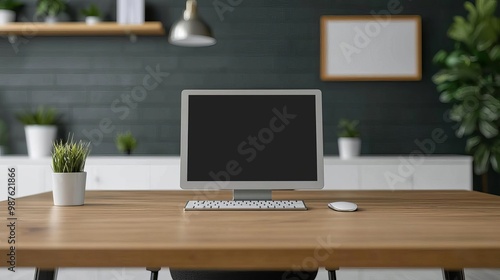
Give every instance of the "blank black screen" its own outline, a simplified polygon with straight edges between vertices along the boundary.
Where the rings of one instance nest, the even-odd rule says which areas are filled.
[[[317,181],[317,153],[315,96],[310,95],[189,95],[187,175],[188,181]]]

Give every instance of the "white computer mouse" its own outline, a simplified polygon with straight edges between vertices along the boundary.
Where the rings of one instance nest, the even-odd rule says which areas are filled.
[[[357,206],[355,203],[342,201],[337,201],[339,202],[333,202],[328,204],[328,207],[336,211],[345,212],[352,212],[357,210]]]

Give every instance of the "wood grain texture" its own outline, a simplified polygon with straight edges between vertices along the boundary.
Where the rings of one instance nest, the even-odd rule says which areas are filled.
[[[62,22],[53,24],[39,23],[35,23],[31,22],[27,23],[21,22],[17,22],[4,25],[0,25],[0,35],[16,35],[33,37],[34,36],[107,36],[128,35],[132,34],[137,35],[155,36],[164,35],[165,31],[161,22],[145,22],[144,24],[136,25],[121,25],[114,22],[104,22],[93,25],[88,25],[81,22]]]
[[[451,269],[467,267],[500,267],[500,197],[475,192],[461,191],[285,191],[274,193],[274,199],[304,199],[309,210],[284,212],[183,212],[183,206],[188,199],[231,199],[231,192],[153,191],[87,191],[85,205],[77,207],[57,207],[52,205],[51,192],[17,199],[17,266],[60,267],[163,267],[186,268],[251,269],[303,269],[321,267],[439,267]],[[338,199],[358,203],[359,211],[350,213],[335,212],[327,208],[327,203]],[[7,253],[6,234],[2,233],[4,239],[0,244],[1,266],[5,266]],[[6,221],[6,211],[1,210],[1,218]],[[6,209],[6,203],[2,201],[0,209]]]

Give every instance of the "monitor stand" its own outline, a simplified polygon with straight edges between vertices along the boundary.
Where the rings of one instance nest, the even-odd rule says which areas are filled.
[[[244,190],[237,189],[233,190],[233,200],[272,200],[272,190],[268,189],[248,190]]]

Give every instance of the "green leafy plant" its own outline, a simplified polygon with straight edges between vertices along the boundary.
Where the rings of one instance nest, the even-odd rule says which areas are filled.
[[[91,16],[96,17],[100,17],[101,13],[100,10],[97,5],[93,4],[92,4],[86,9],[82,9],[81,14],[87,17]]]
[[[60,13],[65,11],[66,9],[66,1],[64,0],[38,0],[37,4],[37,8],[36,11],[37,15],[53,16],[57,16]]]
[[[118,150],[124,152],[129,155],[131,154],[133,150],[137,147],[137,141],[130,131],[129,132],[123,133],[119,133],[116,137],[116,145]]]
[[[54,173],[68,173],[83,172],[85,166],[86,160],[90,152],[90,142],[83,142],[80,140],[79,142],[75,142],[72,136],[65,142],[62,140],[54,143],[53,151],[52,156],[52,168]]]
[[[457,123],[456,130],[456,136],[467,138],[466,151],[472,154],[474,159],[474,170],[477,175],[486,174],[491,164],[495,171],[500,172],[500,137],[499,133],[500,125],[500,32],[500,19],[494,15],[498,4],[496,0],[477,0],[474,4],[466,1],[464,5],[468,13],[467,18],[457,16],[448,31],[448,37],[455,41],[455,48],[449,52],[442,50],[435,55],[434,62],[442,68],[433,78],[439,92],[441,102],[451,104],[452,108],[449,112],[449,118]]]
[[[24,6],[24,4],[16,0],[0,0],[0,10],[7,10],[16,11],[20,9],[20,8]]]
[[[32,112],[23,112],[17,114],[17,119],[25,125],[56,125],[59,117],[56,110],[52,108],[47,109],[43,107],[39,107],[36,111]]]
[[[360,136],[360,133],[357,127],[359,125],[359,121],[357,120],[353,120],[341,119],[339,122],[338,126],[339,130],[339,137],[356,138]]]

